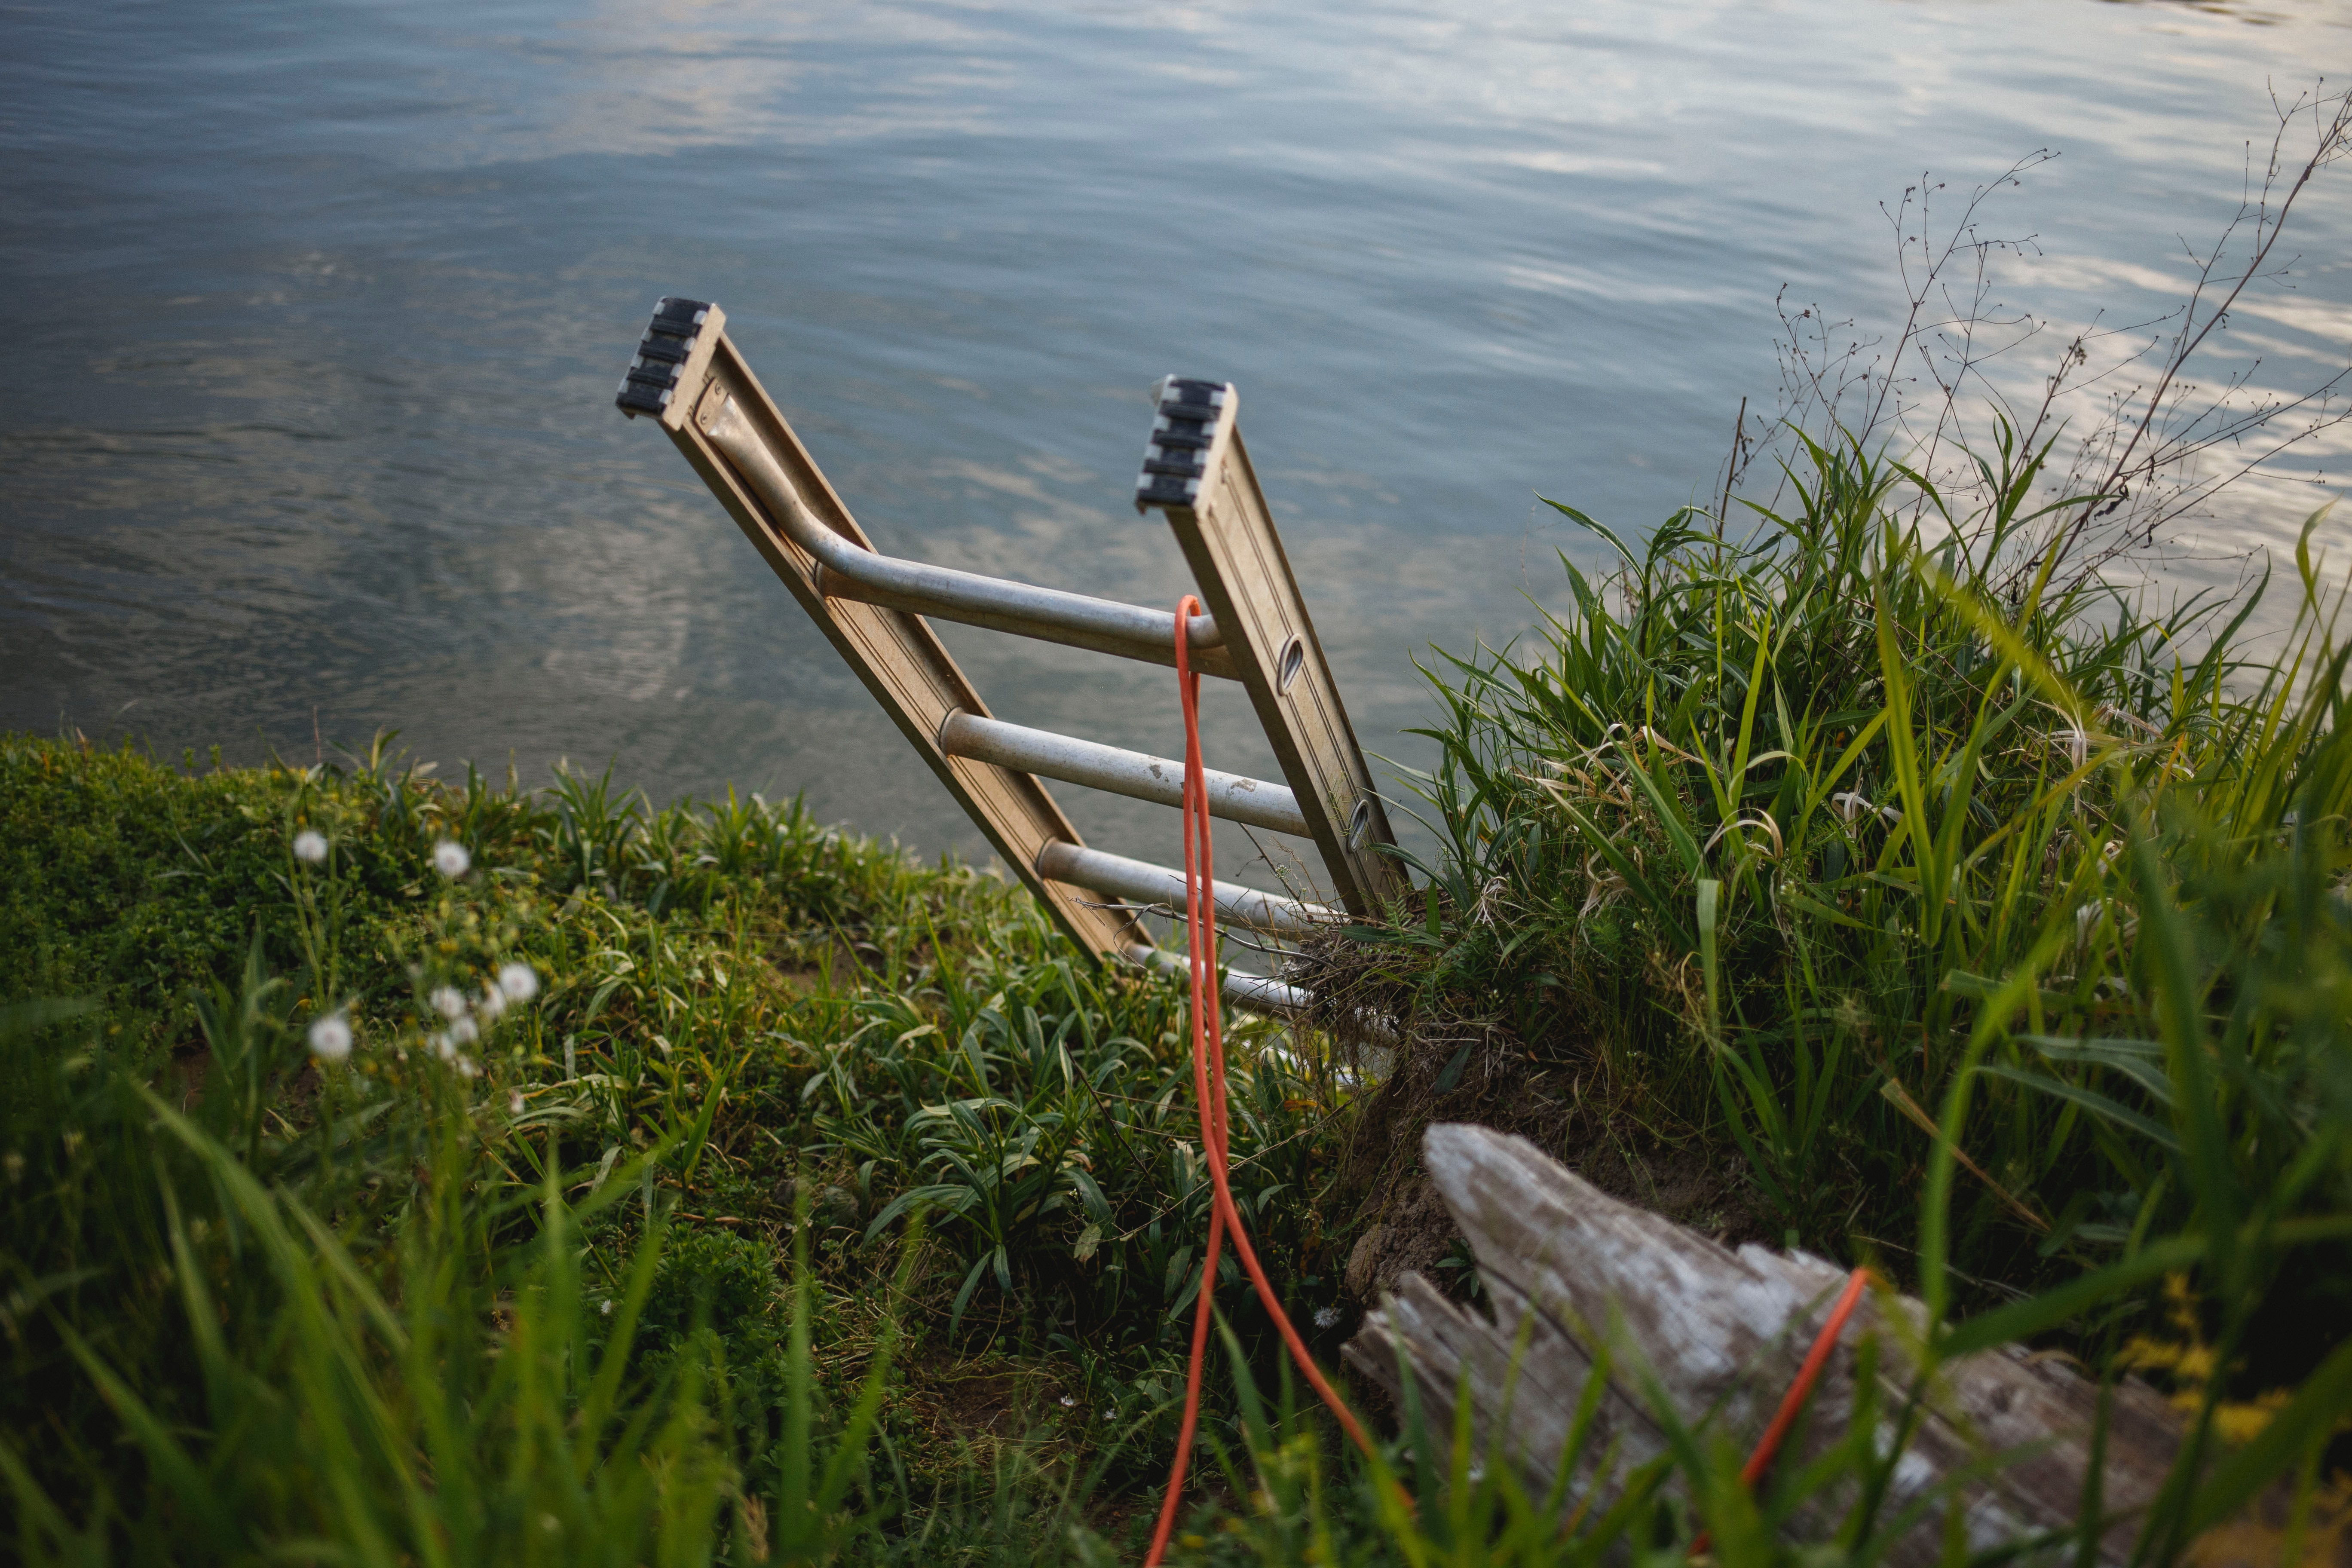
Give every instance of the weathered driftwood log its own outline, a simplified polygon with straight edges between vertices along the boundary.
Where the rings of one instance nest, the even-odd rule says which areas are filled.
[[[1769,1419],[1825,1320],[1845,1272],[1818,1258],[1748,1246],[1735,1252],[1664,1218],[1608,1197],[1521,1139],[1471,1125],[1438,1125],[1426,1132],[1423,1162],[1475,1252],[1494,1318],[1464,1310],[1416,1275],[1406,1275],[1345,1349],[1347,1360],[1402,1399],[1403,1369],[1436,1430],[1446,1430],[1465,1375],[1482,1451],[1507,1452],[1538,1498],[1550,1488],[1601,1335],[1612,1352],[1593,1441],[1573,1485],[1607,1501],[1622,1474],[1665,1450],[1642,1378],[1645,1368],[1683,1422],[1727,1435],[1743,1456]],[[1896,1475],[1882,1520],[1987,1456],[2021,1455],[1958,1489],[1972,1546],[2013,1542],[2071,1527],[2081,1510],[2097,1388],[2065,1363],[2010,1346],[1957,1360],[1939,1373]],[[1808,1418],[1781,1451],[1780,1467],[1811,1459],[1845,1436],[1854,1405],[1855,1346],[1875,1335],[1882,1452],[1914,1376],[1922,1304],[1901,1299],[1908,1322],[1888,1323],[1874,1295],[1855,1312],[1816,1388]],[[2150,1388],[2126,1381],[2113,1391],[2106,1445],[2103,1560],[2125,1563],[2143,1510],[2155,1495],[2180,1440],[2175,1415]],[[1941,1505],[1887,1553],[1895,1568],[1926,1567],[1940,1556]],[[1826,1495],[1790,1522],[1801,1538],[1820,1539],[1834,1530],[1851,1497]],[[1532,1333],[1512,1379],[1515,1342],[1524,1327]]]

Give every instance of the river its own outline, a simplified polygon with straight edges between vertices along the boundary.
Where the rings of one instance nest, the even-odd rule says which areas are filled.
[[[2271,100],[2352,63],[2352,6],[2118,5],[2085,0],[1836,0],[1112,5],[475,3],[134,5],[15,5],[0,22],[0,313],[13,362],[0,400],[0,725],[303,760],[392,727],[418,755],[544,778],[560,757],[671,795],[736,783],[929,851],[979,848],[977,837],[658,433],[614,411],[613,388],[657,295],[709,298],[859,519],[886,550],[1160,605],[1187,586],[1163,523],[1129,508],[1155,377],[1171,371],[1236,383],[1254,455],[1368,750],[1425,761],[1417,653],[1514,637],[1563,598],[1554,551],[1591,552],[1534,498],[1557,495],[1633,533],[1713,487],[1738,406],[1773,408],[1778,296],[1885,331],[1903,304],[1885,213],[1925,170],[1959,194],[2044,147],[2060,154],[1999,195],[1988,230],[2037,239],[2012,300],[2066,322],[2157,316],[2240,199],[2249,141],[2268,146]],[[1004,716],[1165,752],[1180,735],[1170,674],[950,629],[948,640]],[[2233,321],[2227,350],[2283,386],[2321,381],[2352,344],[2352,166],[2318,180],[2293,229],[2294,275]],[[1173,855],[1174,814],[1131,803],[1072,800],[1088,835],[1131,854]],[[1270,766],[1237,692],[1209,699],[1210,763],[1245,773]],[[2294,510],[2273,497],[2224,518],[2218,538],[2276,542]]]

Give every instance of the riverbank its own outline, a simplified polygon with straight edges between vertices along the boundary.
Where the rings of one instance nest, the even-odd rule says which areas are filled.
[[[388,740],[332,764],[239,769],[18,735],[0,737],[0,919],[8,1329],[0,1452],[27,1561],[146,1556],[654,1562],[1132,1560],[1171,1443],[1205,1187],[1195,1154],[1181,994],[1168,977],[1091,971],[1013,886],[731,795],[656,809],[605,777],[566,771],[546,794],[419,766]],[[1236,1031],[1234,1152],[1241,1197],[1279,1289],[1328,1363],[1366,1302],[1407,1266],[1477,1295],[1414,1159],[1432,1119],[1520,1129],[1613,1190],[1724,1236],[1800,1244],[2111,1373],[2156,1378],[2197,1433],[2147,1555],[2172,1562],[2214,1528],[2293,1555],[2277,1520],[2231,1523],[2265,1484],[2300,1486],[2289,1535],[2332,1552],[2346,1521],[2334,1435],[2352,1403],[2344,1216],[2352,1213],[2352,804],[2332,591],[2306,549],[2297,638],[2265,662],[2196,607],[2149,617],[2007,531],[1927,531],[1864,453],[1815,448],[1802,508],[1738,541],[1685,514],[1605,580],[1579,575],[1546,647],[1443,664],[1444,767],[1417,784],[1442,845],[1406,906],[1308,954],[1328,1026]],[[1674,1553],[1710,1529],[1725,1558],[1784,1551],[1702,1447],[1638,1479],[1643,1505],[1559,1532],[1508,1478],[1393,1412],[1385,1458],[1449,1510],[1384,1511],[1371,1474],[1275,1392],[1288,1385],[1250,1293],[1229,1287],[1206,1479],[1179,1544],[1186,1560],[1586,1560],[1641,1527]],[[1370,1016],[1406,1037],[1395,1071],[1360,1100],[1343,1090],[1347,1020]],[[1867,1443],[1762,1500],[1769,1519],[1897,1460]]]

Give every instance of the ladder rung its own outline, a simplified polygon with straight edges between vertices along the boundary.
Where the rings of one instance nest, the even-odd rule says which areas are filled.
[[[1181,908],[1187,900],[1183,872],[1057,839],[1046,844],[1037,858],[1036,869],[1045,879],[1139,902]],[[1236,924],[1281,934],[1302,935],[1324,929],[1347,918],[1340,911],[1223,881],[1214,881],[1213,887],[1218,918]]]
[[[1223,974],[1223,994],[1230,1003],[1259,1012],[1295,1014],[1306,1011],[1312,1002],[1310,992],[1278,980],[1226,969]],[[1189,963],[1183,956],[1167,950],[1138,943],[1128,948],[1126,956],[1139,965],[1174,972],[1186,971]]]
[[[845,565],[820,560],[815,574],[818,590],[827,597],[850,600],[1173,668],[1173,614],[943,568],[857,550],[843,542],[851,557]],[[1206,615],[1190,617],[1195,668],[1202,674],[1235,679],[1229,653],[1202,640],[1217,637],[1213,620]]]
[[[1183,801],[1183,763],[960,711],[950,714],[938,734],[938,744],[949,754],[1181,808]],[[1210,811],[1213,816],[1303,837],[1309,830],[1293,793],[1286,786],[1213,770],[1203,770]]]
[[[817,559],[822,594],[1173,667],[1174,614],[892,557],[862,547],[820,522],[733,400],[707,430],[710,440],[755,489],[794,543]],[[1204,615],[1189,618],[1187,636],[1200,672],[1234,679],[1234,669],[1213,619]]]

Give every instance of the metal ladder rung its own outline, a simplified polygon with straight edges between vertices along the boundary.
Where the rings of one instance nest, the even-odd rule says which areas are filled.
[[[1046,844],[1037,858],[1036,871],[1047,879],[1141,903],[1181,908],[1186,899],[1185,875],[1180,870],[1060,840]],[[1219,920],[1282,935],[1306,935],[1346,921],[1342,911],[1220,880],[1212,884]]]
[[[1312,1005],[1312,994],[1304,989],[1276,979],[1227,969],[1223,975],[1222,992],[1225,999],[1238,1006],[1259,1012],[1295,1014],[1306,1012]],[[1124,956],[1139,966],[1178,973],[1189,973],[1188,959],[1170,950],[1136,942],[1128,949]]]
[[[957,710],[941,725],[937,742],[946,753],[1175,807],[1183,805],[1183,763]],[[1293,792],[1286,786],[1214,770],[1203,770],[1210,812],[1216,816],[1305,838],[1309,830]]]
[[[743,474],[793,541],[818,561],[817,586],[821,594],[1166,666],[1173,667],[1174,614],[887,556],[849,541],[821,523],[734,401],[709,426],[709,438]],[[1202,674],[1237,678],[1214,619],[1205,615],[1189,618],[1186,637]]]

